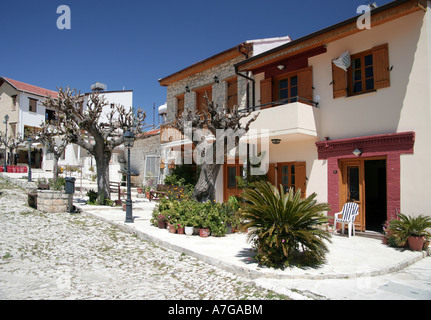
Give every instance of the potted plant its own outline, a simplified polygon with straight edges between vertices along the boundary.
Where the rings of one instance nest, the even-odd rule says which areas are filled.
[[[176,225],[168,221],[168,227],[169,233],[176,233]]]
[[[409,216],[399,213],[398,215],[398,219],[391,220],[389,229],[391,233],[391,236],[396,245],[402,246],[407,242],[411,250],[418,251],[422,250],[426,241],[427,237],[431,235],[426,229],[431,228],[431,217],[421,215],[414,217]]]
[[[166,216],[163,214],[159,213],[157,216],[157,222],[158,228],[163,229],[167,228],[166,227]]]
[[[150,194],[151,186],[146,186],[145,189],[145,194],[147,199],[150,199]]]
[[[177,233],[180,234],[184,234],[185,232],[185,228],[183,223],[181,222],[180,222],[176,224]]]
[[[139,194],[143,194],[144,187],[143,189],[142,183],[141,185],[137,187],[137,193]]]

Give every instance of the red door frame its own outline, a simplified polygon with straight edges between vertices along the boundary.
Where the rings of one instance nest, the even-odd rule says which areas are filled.
[[[328,188],[328,202],[331,208],[329,215],[333,216],[333,214],[340,211],[340,163],[339,159],[353,159],[358,158],[351,153],[357,148],[363,153],[358,157],[378,157],[382,156],[386,157],[387,175],[387,219],[390,220],[396,218],[396,214],[400,211],[400,193],[401,189],[400,182],[400,154],[413,154],[414,150],[415,132],[403,132],[401,133],[386,134],[337,140],[328,140],[316,142],[318,153],[318,159],[323,159],[327,160]]]

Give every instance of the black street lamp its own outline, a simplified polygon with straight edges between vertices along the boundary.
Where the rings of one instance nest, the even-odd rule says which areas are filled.
[[[126,210],[126,218],[125,222],[128,223],[133,223],[132,208],[131,192],[130,173],[130,149],[133,147],[134,143],[134,134],[129,129],[123,134],[124,140],[124,144],[127,149],[128,149],[127,174],[127,189]]]
[[[4,121],[3,122],[5,125],[5,142],[4,140],[5,148],[5,153],[4,168],[4,172],[7,172],[7,125],[9,118],[10,117],[6,114],[4,117]]]
[[[31,151],[32,139],[30,136],[27,140],[28,144],[28,167],[29,165],[28,174],[28,182],[31,182],[32,178],[31,165]]]

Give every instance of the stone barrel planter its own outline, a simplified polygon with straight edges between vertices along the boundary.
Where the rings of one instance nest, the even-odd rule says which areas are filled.
[[[44,212],[54,213],[55,212],[68,212],[68,195],[64,191],[44,190],[37,190],[37,209]]]

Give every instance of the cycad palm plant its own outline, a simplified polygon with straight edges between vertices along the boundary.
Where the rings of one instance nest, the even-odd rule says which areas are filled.
[[[427,216],[420,215],[415,217],[408,216],[398,212],[398,219],[394,219],[390,221],[389,228],[391,235],[390,239],[390,243],[399,246],[403,246],[407,241],[409,236],[420,237],[426,236],[424,237],[430,236],[430,233],[425,229],[431,228],[431,217]]]
[[[242,211],[242,217],[247,223],[243,226],[250,229],[249,239],[253,241],[258,250],[256,258],[260,264],[271,267],[280,267],[289,265],[295,262],[305,265],[322,263],[328,250],[325,241],[330,241],[330,233],[319,227],[328,221],[324,211],[329,211],[329,206],[325,203],[317,204],[315,192],[305,199],[301,199],[301,191],[290,189],[286,194],[282,186],[278,189],[268,182],[261,181],[255,183],[253,188],[247,189],[242,193],[246,204]]]

